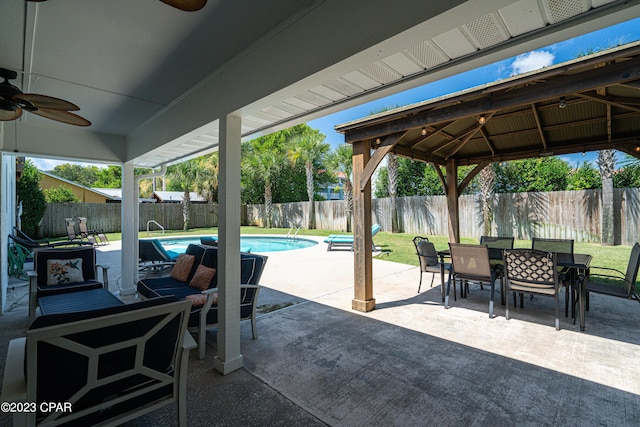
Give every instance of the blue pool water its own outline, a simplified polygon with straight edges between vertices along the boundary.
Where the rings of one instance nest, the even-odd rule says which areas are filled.
[[[315,241],[303,238],[289,239],[285,237],[259,236],[241,236],[240,244],[242,252],[249,252],[256,253],[285,251],[305,248],[317,245]],[[189,244],[200,244],[200,237],[189,237],[185,238],[159,238],[165,249],[180,253],[184,253]]]

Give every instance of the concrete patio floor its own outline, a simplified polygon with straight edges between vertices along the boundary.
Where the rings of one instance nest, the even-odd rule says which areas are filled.
[[[188,417],[190,426],[330,425],[334,426],[395,425],[555,425],[583,426],[587,425],[640,426],[640,373],[636,367],[640,357],[640,306],[633,302],[593,294],[584,332],[569,318],[561,317],[561,331],[554,330],[553,299],[540,297],[525,301],[525,308],[511,309],[511,320],[505,320],[503,307],[496,303],[496,318],[488,319],[489,291],[473,287],[468,298],[452,302],[449,311],[442,308],[438,276],[430,289],[430,274],[425,274],[421,294],[417,293],[419,268],[377,259],[373,261],[375,310],[366,314],[350,310],[353,293],[353,253],[346,251],[327,252],[325,243],[311,248],[269,254],[258,304],[264,312],[277,303],[288,307],[258,315],[258,340],[251,340],[250,324],[242,322],[242,346],[245,368],[223,377],[212,369],[216,346],[216,329],[209,332],[206,360],[200,361],[192,351],[188,381]],[[0,321],[2,370],[8,339],[24,335],[28,323],[24,287],[12,291],[13,304]],[[110,286],[115,292],[119,275],[119,241],[99,249],[98,262],[111,265]],[[175,409],[170,406],[126,424],[131,426],[176,425]],[[9,425],[9,416],[1,414],[1,425]]]

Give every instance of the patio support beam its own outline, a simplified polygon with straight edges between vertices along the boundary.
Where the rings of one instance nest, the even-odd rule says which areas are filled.
[[[381,142],[379,147],[375,150],[374,154],[367,162],[364,168],[359,184],[360,191],[363,191],[365,186],[370,183],[371,178],[377,167],[384,158],[394,147],[406,133],[407,132],[396,134],[388,136],[385,140]]]
[[[135,186],[137,182],[134,176],[134,166],[132,162],[122,163],[122,182],[121,231],[122,235],[121,248],[121,282],[119,291],[121,295],[133,295],[136,291],[136,287],[138,260],[138,232],[139,228],[138,201],[138,190]]]
[[[240,351],[240,284],[241,280],[240,261],[240,217],[241,213],[240,182],[241,120],[239,116],[231,114],[220,118],[219,123],[219,218],[218,283],[219,324],[217,338],[218,353],[214,360],[214,368],[219,372],[225,375],[243,367],[243,357]]]
[[[365,169],[370,160],[371,144],[369,139],[353,143],[352,171],[356,190],[353,195],[354,201],[354,298],[352,302],[352,309],[364,312],[372,311],[375,307],[375,301],[373,297],[372,272],[372,240],[371,229],[372,225],[371,210],[371,180],[364,178]]]

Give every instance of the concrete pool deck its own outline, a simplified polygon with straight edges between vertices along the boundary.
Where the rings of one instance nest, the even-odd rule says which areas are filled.
[[[438,276],[432,289],[429,276],[418,295],[419,268],[373,258],[375,310],[366,314],[350,310],[353,293],[353,253],[346,251],[327,252],[325,243],[315,247],[279,253],[269,253],[258,304],[266,307],[280,304],[288,307],[258,315],[258,340],[251,340],[250,324],[242,323],[242,350],[245,368],[223,377],[212,370],[216,346],[216,330],[209,331],[207,357],[201,361],[191,354],[188,383],[188,417],[191,426],[224,425],[330,425],[342,426],[387,425],[640,425],[640,372],[635,367],[640,359],[640,312],[638,303],[593,295],[584,333],[570,318],[561,317],[561,331],[554,330],[552,298],[537,297],[512,313],[512,320],[504,319],[504,307],[496,305],[497,318],[488,319],[488,291],[473,287],[468,298],[452,302],[449,311],[442,308]],[[2,358],[9,338],[23,335],[27,325],[25,305],[18,302],[2,319]],[[99,249],[98,261],[111,265],[110,282],[114,291],[119,275],[119,241]],[[173,408],[164,408],[126,425],[173,425],[176,419]]]

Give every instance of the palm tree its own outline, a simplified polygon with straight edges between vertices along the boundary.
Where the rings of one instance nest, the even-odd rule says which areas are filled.
[[[479,182],[483,209],[484,231],[484,235],[489,236],[491,235],[493,214],[492,210],[493,206],[494,189],[495,173],[492,165],[488,165],[480,171]]]
[[[387,156],[388,188],[389,195],[391,202],[392,226],[392,232],[397,233],[402,232],[401,228],[399,215],[397,207],[397,193],[399,170],[399,165],[397,156],[390,152]]]
[[[598,152],[598,164],[602,181],[602,235],[601,240],[604,245],[614,245],[614,222],[613,199],[613,176],[615,169],[615,150],[610,149],[608,150],[602,150]]]
[[[191,207],[190,192],[195,189],[197,182],[207,174],[205,170],[197,160],[189,160],[184,162],[171,166],[167,174],[171,181],[172,187],[177,188],[184,193],[183,198],[183,230],[189,230],[190,226],[190,217]]]
[[[243,162],[244,166],[263,179],[264,187],[264,192],[265,210],[264,225],[267,229],[272,227],[272,184],[278,173],[281,168],[283,158],[285,154],[273,135],[271,135],[259,138],[249,141],[245,146]]]
[[[299,161],[304,162],[305,169],[307,193],[309,204],[309,215],[307,228],[311,229],[315,229],[315,209],[314,198],[315,194],[314,179],[314,165],[323,159],[330,149],[330,145],[324,142],[325,136],[317,130],[310,128],[303,133],[295,135],[290,139],[288,153],[289,157],[294,164]]]
[[[196,191],[206,197],[209,203],[214,203],[217,201],[219,180],[218,182],[219,170],[219,159],[218,152],[198,158],[203,170],[204,174],[201,175],[196,183]]]
[[[352,172],[352,145],[345,144],[338,147],[328,156],[327,161],[328,164],[334,171],[343,173],[345,175],[344,188],[344,197],[343,201],[347,218],[346,229],[347,233],[351,231],[351,225],[353,209],[353,188],[350,176]]]

